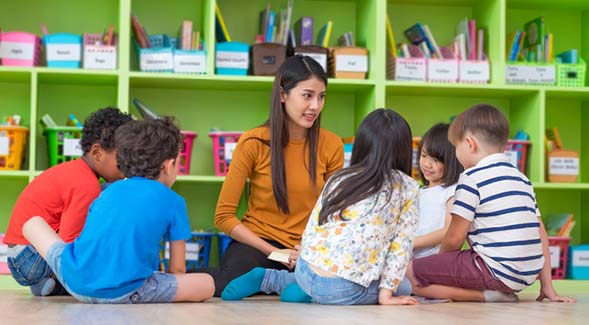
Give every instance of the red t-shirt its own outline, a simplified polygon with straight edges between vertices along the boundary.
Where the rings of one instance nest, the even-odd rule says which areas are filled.
[[[39,216],[45,219],[51,228],[55,230],[65,242],[71,242],[78,237],[83,228],[89,208],[93,200],[97,198],[101,191],[101,187],[97,177],[84,160],[77,159],[72,161],[59,164],[45,171],[34,179],[21,193],[15,204],[3,242],[7,244],[29,244],[22,232],[23,224],[34,216]]]

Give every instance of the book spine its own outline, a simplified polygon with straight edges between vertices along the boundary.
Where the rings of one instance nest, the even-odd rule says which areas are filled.
[[[307,17],[302,17],[300,34],[301,36],[300,46],[305,46],[312,45],[313,43],[313,17],[305,16]]]

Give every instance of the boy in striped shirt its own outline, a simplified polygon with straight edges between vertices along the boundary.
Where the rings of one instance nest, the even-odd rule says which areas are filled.
[[[447,298],[457,301],[514,302],[518,300],[516,293],[532,284],[539,275],[541,283],[539,301],[547,298],[551,301],[574,302],[574,299],[558,296],[552,285],[550,260],[547,236],[536,202],[532,184],[517,168],[511,165],[504,151],[509,135],[509,124],[504,114],[492,105],[478,104],[461,113],[452,123],[448,132],[448,138],[455,147],[457,157],[465,169],[460,177],[456,190],[451,224],[442,243],[440,254],[414,260],[410,265],[407,274],[413,286],[414,294],[430,298]],[[470,246],[469,250],[461,250],[465,238]]]

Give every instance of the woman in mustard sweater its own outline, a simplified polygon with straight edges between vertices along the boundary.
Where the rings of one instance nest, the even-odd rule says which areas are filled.
[[[327,81],[326,73],[316,61],[307,56],[294,56],[287,59],[278,70],[274,81],[269,119],[262,125],[246,132],[241,136],[232,157],[232,161],[218,200],[214,222],[217,227],[233,239],[222,259],[220,269],[210,269],[206,271],[214,277],[216,289],[215,295],[219,297],[228,282],[256,267],[280,269],[292,268],[294,264],[288,265],[268,260],[267,256],[273,251],[281,249],[294,249],[299,243],[311,211],[327,179],[335,172],[342,168],[344,157],[342,139],[331,132],[320,128],[320,119],[325,100]],[[236,211],[248,177],[250,182],[248,208],[242,219],[238,219]]]

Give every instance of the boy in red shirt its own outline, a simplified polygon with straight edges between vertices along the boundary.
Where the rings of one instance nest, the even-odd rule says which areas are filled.
[[[130,115],[122,113],[118,108],[108,107],[97,111],[88,117],[83,127],[80,143],[83,153],[82,157],[68,162],[62,163],[48,169],[35,178],[22,192],[16,202],[12,212],[6,234],[3,241],[8,245],[7,262],[12,275],[20,285],[29,286],[33,295],[42,296],[65,293],[62,287],[55,278],[51,269],[35,249],[25,238],[22,233],[22,225],[34,216],[41,216],[57,232],[60,238],[66,242],[72,242],[82,231],[90,204],[101,193],[100,177],[107,182],[113,182],[124,177],[117,167],[114,135],[117,128],[132,119]]]

